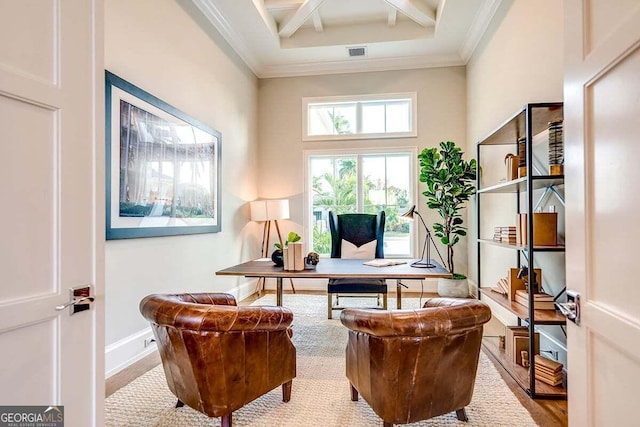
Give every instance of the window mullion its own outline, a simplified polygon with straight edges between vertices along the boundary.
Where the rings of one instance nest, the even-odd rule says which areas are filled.
[[[356,202],[356,212],[364,212],[364,180],[362,170],[363,172],[362,160],[362,156],[357,154],[356,160],[357,158],[356,166],[357,186],[356,191],[357,195]]]

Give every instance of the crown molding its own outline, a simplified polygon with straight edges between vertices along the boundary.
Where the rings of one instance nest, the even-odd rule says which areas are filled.
[[[252,71],[252,72],[258,76],[257,70],[260,68],[260,63],[253,52],[243,41],[239,35],[212,2],[208,0],[191,0],[194,4],[212,24],[215,28]]]
[[[270,66],[266,66],[259,69],[257,75],[260,78],[272,78],[336,74],[366,72],[381,71],[390,71],[406,69],[434,68],[465,65],[464,61],[456,55],[429,56],[431,57],[418,56],[372,59],[355,59],[344,61],[330,61],[319,63],[302,63]]]
[[[488,0],[477,15],[467,33],[459,53],[465,64],[469,61],[474,52],[500,6],[503,0]]]

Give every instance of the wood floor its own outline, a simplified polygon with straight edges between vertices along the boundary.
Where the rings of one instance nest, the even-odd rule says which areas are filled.
[[[523,406],[529,411],[534,421],[538,424],[545,427],[557,426],[563,427],[568,425],[567,417],[568,413],[567,402],[562,400],[543,400],[539,399],[535,400],[531,399],[492,356],[487,351],[486,353],[489,357],[504,380]],[[112,376],[106,380],[106,396],[109,396],[119,389],[143,374],[157,366],[161,363],[159,354],[156,352],[137,362],[120,372]],[[255,294],[238,303],[241,305],[249,305],[259,297]],[[313,292],[305,291],[305,293],[322,294],[326,292]]]

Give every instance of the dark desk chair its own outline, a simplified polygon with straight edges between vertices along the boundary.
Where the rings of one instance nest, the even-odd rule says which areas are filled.
[[[482,337],[483,324],[491,319],[491,311],[487,305],[477,300],[453,298],[434,298],[426,300],[422,309],[406,310],[396,310],[386,313],[370,310],[348,309],[341,313],[341,322],[350,331],[346,351],[346,375],[351,384],[351,399],[356,402],[360,394],[383,421],[385,427],[416,422],[455,411],[459,420],[467,421],[465,407],[471,402],[476,376]]]
[[[364,260],[376,258],[384,258],[383,240],[385,221],[385,214],[383,210],[376,215],[370,214],[344,214],[338,215],[330,210],[329,215],[329,222],[332,243],[331,252],[331,258],[360,258]],[[344,278],[340,279],[330,279],[328,285],[328,318],[332,319],[332,311],[338,308],[340,294],[374,294],[377,299],[377,305],[380,306],[380,295],[382,295],[382,308],[387,310],[387,285],[384,279]],[[333,298],[336,293],[336,300],[334,305]]]

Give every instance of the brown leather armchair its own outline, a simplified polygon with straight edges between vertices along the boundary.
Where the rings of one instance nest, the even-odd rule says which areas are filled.
[[[341,322],[350,330],[346,352],[346,374],[351,384],[351,399],[357,402],[359,393],[383,421],[385,427],[419,421],[455,411],[459,420],[467,421],[464,408],[471,401],[476,374],[482,335],[483,324],[491,319],[491,312],[487,305],[477,300],[467,299],[434,298],[426,300],[422,309],[385,311],[354,309],[345,309],[341,314]]]
[[[237,307],[233,295],[218,293],[197,293],[193,294],[156,294],[145,297],[140,304],[140,310],[144,317],[151,322],[160,353],[164,370],[169,388],[178,399],[177,408],[185,404],[211,417],[222,417],[221,426],[232,426],[232,412],[282,384],[284,403],[290,400],[292,380],[296,375],[296,352],[290,338],[293,313],[285,307],[255,306]]]

